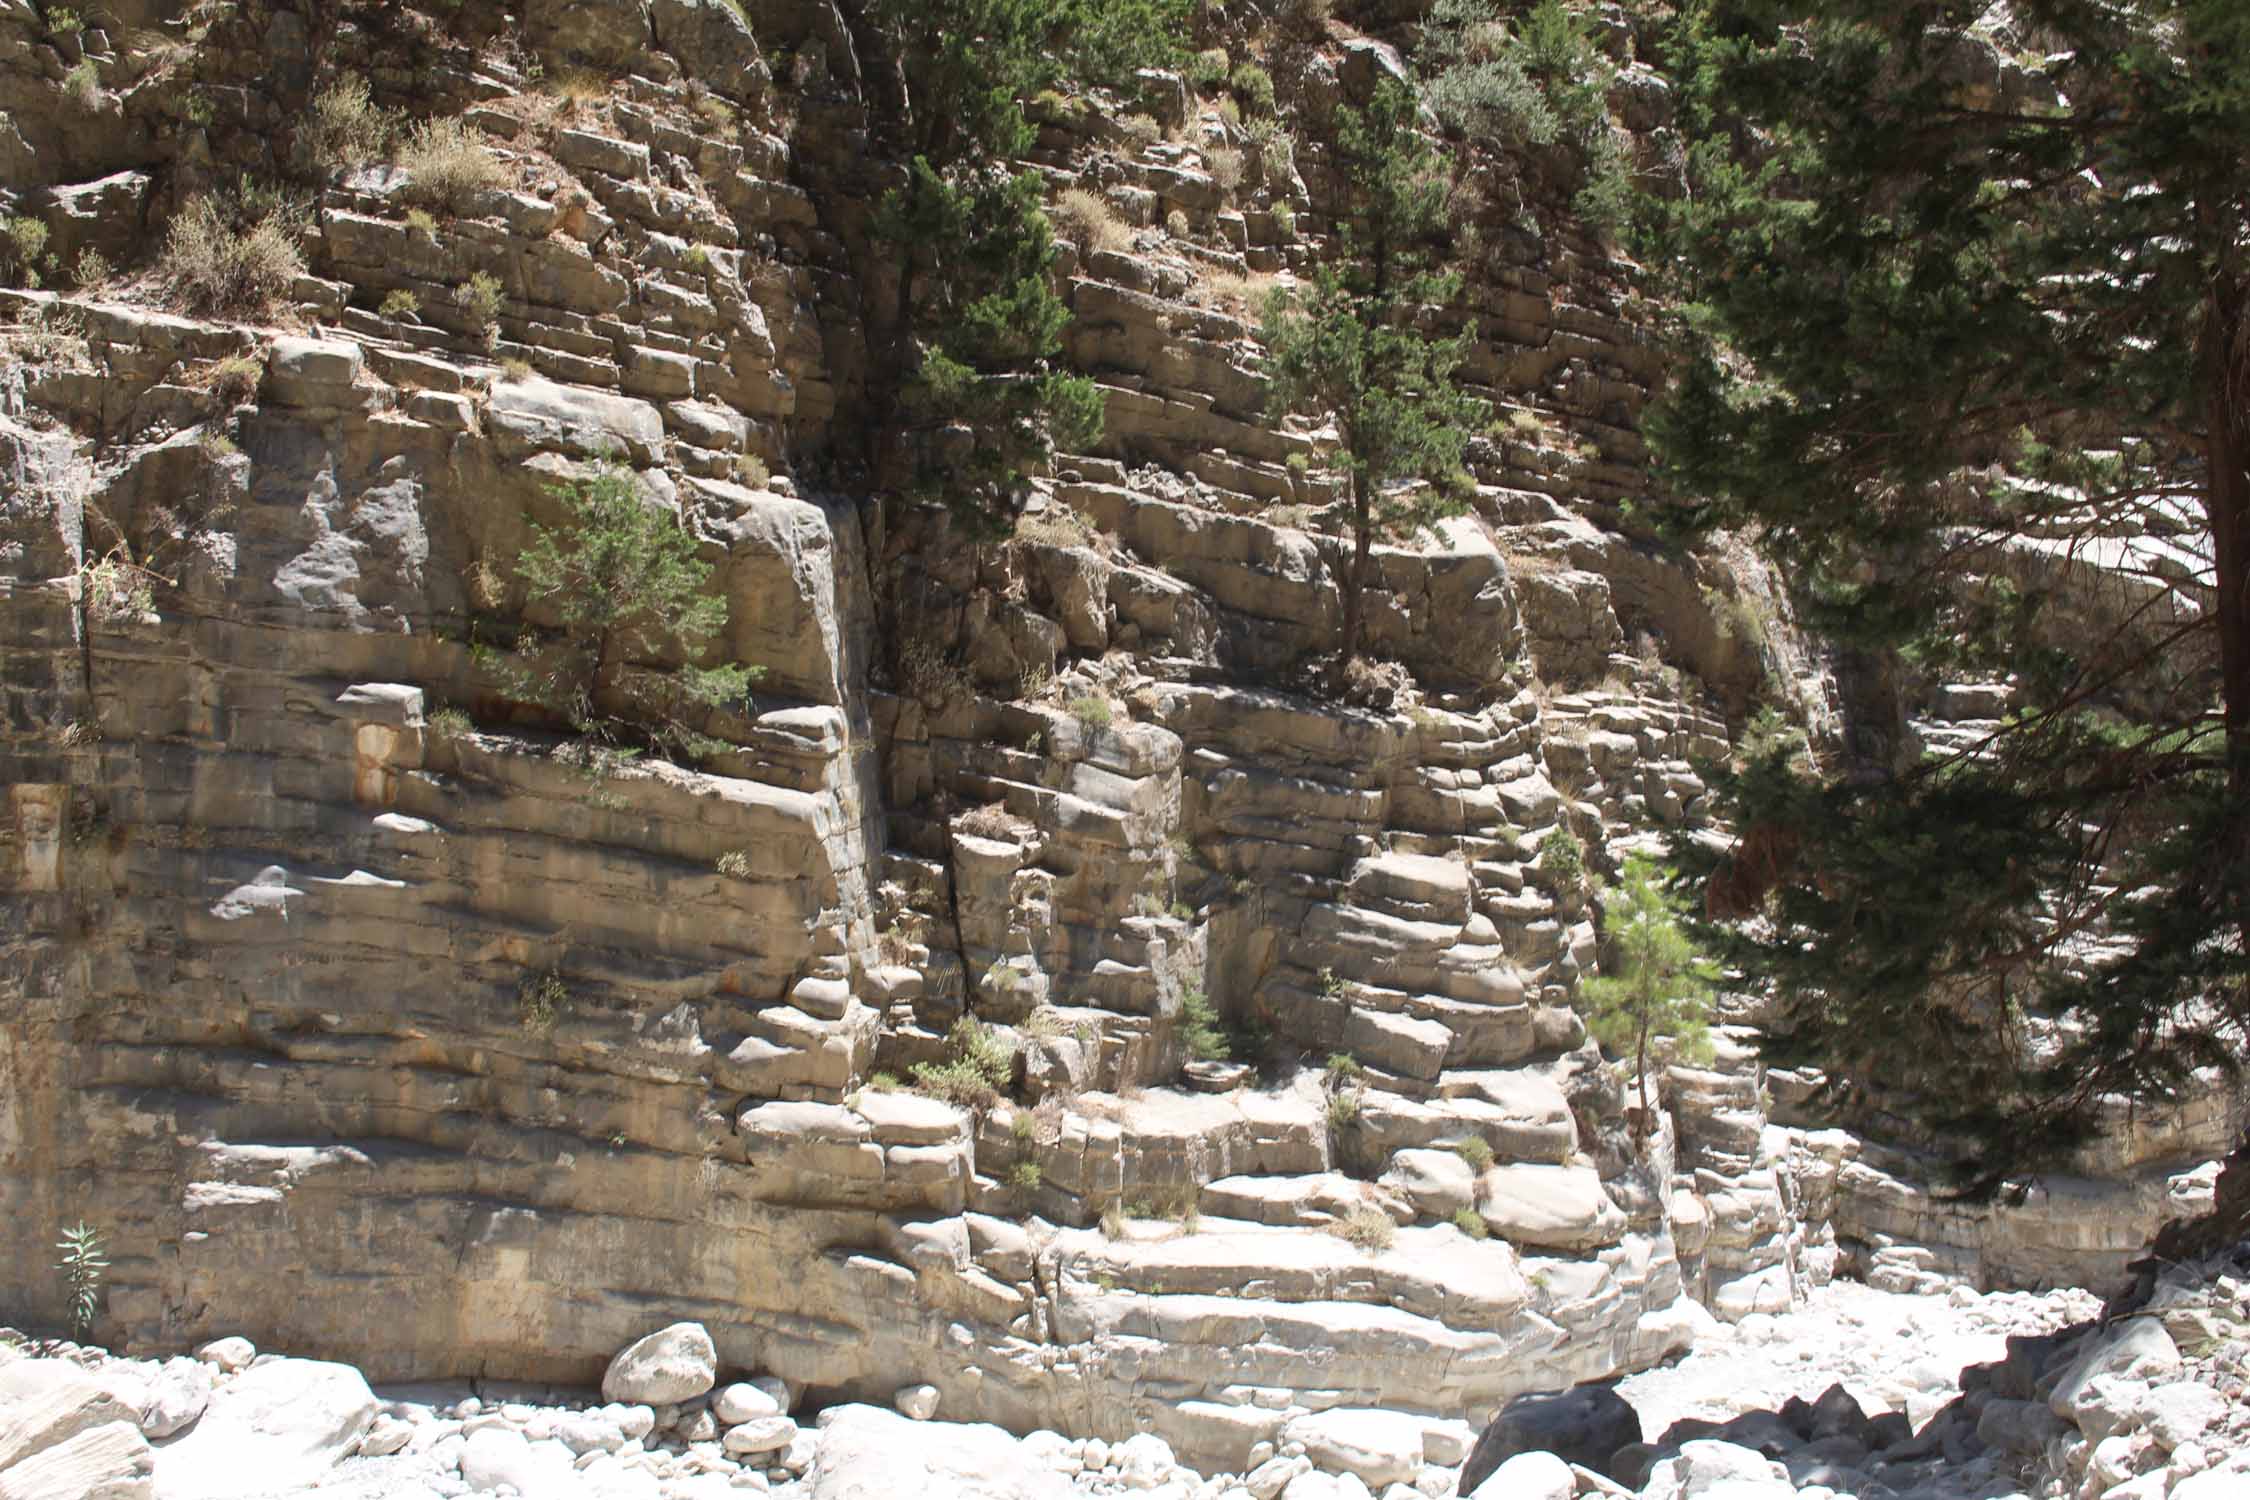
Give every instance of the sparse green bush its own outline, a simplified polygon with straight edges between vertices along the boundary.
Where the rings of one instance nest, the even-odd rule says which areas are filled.
[[[963,1016],[948,1033],[949,1057],[942,1061],[917,1063],[911,1071],[916,1091],[971,1109],[989,1108],[1011,1084],[1018,1050],[1007,1038],[978,1022],[975,1018]]]
[[[212,367],[208,376],[208,387],[215,403],[221,410],[230,410],[255,396],[265,369],[263,359],[253,355],[234,355],[220,360]]]
[[[357,74],[346,74],[315,95],[296,140],[297,158],[303,169],[322,177],[381,159],[388,149],[396,126],[392,115],[374,104],[366,81]]]
[[[1472,1239],[1482,1241],[1490,1236],[1490,1228],[1483,1216],[1472,1207],[1463,1207],[1454,1214],[1452,1222],[1463,1233]]]
[[[1327,1121],[1332,1130],[1343,1130],[1357,1124],[1361,1113],[1361,1099],[1357,1090],[1343,1090],[1330,1095],[1326,1102],[1325,1111]]]
[[[1504,146],[1542,146],[1564,141],[1577,150],[1581,174],[1576,206],[1581,217],[1607,228],[1621,223],[1630,202],[1632,165],[1629,142],[1609,118],[1607,94],[1615,69],[1593,42],[1579,10],[1564,0],[1543,0],[1510,26],[1492,0],[1438,0],[1422,30],[1421,64],[1430,80],[1423,93],[1442,124],[1451,131]]]
[[[1230,58],[1224,47],[1213,47],[1194,54],[1189,59],[1186,70],[1189,80],[1199,88],[1208,89],[1224,83],[1229,75]]]
[[[1587,888],[1589,877],[1583,844],[1566,825],[1557,825],[1542,838],[1538,846],[1538,865],[1558,891],[1568,894],[1582,894]]]
[[[405,214],[404,222],[410,232],[418,233],[434,236],[437,229],[437,222],[434,216],[424,209],[414,207]]]
[[[505,299],[499,279],[488,271],[479,271],[474,273],[455,290],[455,302],[476,330],[489,333],[496,329],[498,315]]]
[[[1471,1135],[1451,1143],[1451,1149],[1463,1159],[1473,1171],[1480,1174],[1493,1164],[1496,1153],[1489,1141],[1480,1135]]]
[[[83,1220],[65,1230],[57,1243],[58,1259],[53,1268],[63,1277],[73,1337],[84,1341],[100,1311],[102,1283],[109,1265],[102,1236]]]
[[[114,267],[103,253],[91,246],[82,247],[72,269],[73,285],[82,290],[95,288],[109,281],[114,274]]]
[[[447,706],[438,709],[428,717],[426,728],[430,736],[443,740],[453,740],[466,737],[473,732],[473,721],[465,711],[455,706]]]
[[[85,24],[78,12],[72,8],[57,6],[46,8],[44,18],[48,33],[53,36],[62,36],[78,34]]]
[[[1357,1082],[1363,1075],[1363,1067],[1351,1053],[1334,1053],[1329,1055],[1324,1066],[1324,1080],[1331,1089],[1338,1089]]]
[[[245,199],[193,197],[172,221],[156,271],[176,302],[189,311],[206,315],[262,318],[270,314],[306,271],[297,243],[298,210],[277,199],[245,195]]]
[[[85,58],[69,69],[63,80],[64,93],[82,108],[91,110],[100,104],[102,93],[98,68],[93,58]]]
[[[384,295],[378,307],[379,315],[389,319],[413,319],[418,316],[420,309],[419,297],[413,290],[405,288],[395,288]]]
[[[1112,721],[1112,711],[1110,701],[1104,697],[1086,695],[1072,698],[1068,706],[1069,710],[1081,725],[1091,729],[1108,727]]]
[[[540,975],[527,976],[519,983],[517,1001],[519,1023],[525,1032],[532,1035],[542,1035],[551,1032],[570,997],[568,988],[558,971],[551,969]]]
[[[17,215],[0,221],[0,272],[4,272],[9,282],[37,288],[41,282],[40,272],[43,263],[51,267],[52,257],[47,254],[49,227],[41,220],[27,215]]]
[[[81,573],[81,597],[88,615],[95,621],[119,622],[140,620],[154,608],[153,574],[132,560],[122,542],[107,555],[85,566]]]
[[[1377,1253],[1391,1249],[1396,1239],[1396,1225],[1390,1216],[1372,1205],[1362,1204],[1355,1207],[1331,1227],[1332,1232],[1363,1251]]]
[[[1263,67],[1253,62],[1245,62],[1235,69],[1229,81],[1231,90],[1247,114],[1269,116],[1275,113],[1277,102],[1275,88],[1270,75]]]
[[[1035,1191],[1042,1183],[1042,1170],[1038,1162],[1025,1160],[1015,1163],[1008,1169],[1007,1180],[1011,1187],[1023,1191]]]
[[[1226,147],[1212,147],[1204,152],[1207,171],[1215,184],[1223,191],[1230,192],[1239,187],[1243,179],[1243,154],[1238,150]]]
[[[456,117],[426,119],[409,131],[398,152],[398,164],[409,174],[408,195],[414,200],[448,212],[458,212],[473,192],[501,187],[508,181],[508,172],[479,132]]]
[[[1123,118],[1119,123],[1129,140],[1138,148],[1144,148],[1154,144],[1163,138],[1162,126],[1149,114],[1133,114]]]

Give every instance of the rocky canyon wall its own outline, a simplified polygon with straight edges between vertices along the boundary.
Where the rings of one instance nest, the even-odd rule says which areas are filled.
[[[1655,356],[1623,306],[1624,268],[1565,218],[1478,268],[1473,380],[1518,416],[1477,440],[1474,511],[1379,557],[1369,630],[1388,701],[1347,707],[1302,692],[1339,610],[1315,436],[1266,421],[1249,316],[1214,281],[1303,270],[1331,225],[1320,160],[1247,190],[1210,170],[1231,126],[1175,80],[1152,80],[1171,138],[1142,140],[1095,107],[1043,131],[1034,166],[1101,195],[1129,232],[1126,248],[1065,247],[1071,358],[1100,381],[1108,422],[1097,451],[1061,456],[1014,541],[975,546],[923,515],[884,530],[837,455],[860,368],[860,62],[846,11],[667,0],[531,0],[512,24],[485,7],[121,6],[69,37],[19,0],[0,5],[0,160],[65,257],[102,245],[120,269],[78,291],[0,291],[0,659],[0,911],[0,1317],[56,1323],[62,1289],[39,1274],[60,1224],[100,1225],[114,1260],[101,1334],[127,1347],[174,1348],[227,1332],[398,1377],[470,1373],[582,1381],[649,1327],[699,1319],[723,1355],[836,1397],[934,1383],[949,1415],[1115,1437],[1146,1429],[1225,1464],[1305,1409],[1374,1405],[1425,1412],[1440,1448],[1505,1396],[1647,1365],[1720,1315],[1783,1305],[1850,1253],[1910,1275],[2077,1277],[2111,1269],[2237,1120],[2218,1104],[2115,1162],[2132,1180],[1992,1218],[1934,1206],[1897,1162],[1772,1106],[1749,1028],[1730,1028],[1711,1067],[1673,1067],[1647,1144],[1572,1002],[1597,946],[1586,893],[1537,851],[1567,827],[1600,864],[1705,815],[1695,758],[1718,756],[1758,681],[1826,713],[1818,659],[1785,630],[1755,557],[1670,555],[1617,529]],[[765,673],[699,764],[600,764],[508,703],[477,656],[515,623],[553,618],[514,567],[565,479],[617,460],[694,535],[729,609],[723,653]],[[367,163],[318,186],[286,317],[256,325],[169,313],[149,265],[157,225],[194,191],[273,160],[317,82],[349,69],[405,108],[460,115],[501,173],[432,219],[409,172]],[[889,1086],[958,1049],[965,1014],[1014,1055],[1008,1101],[974,1111]],[[1276,71],[1308,110],[1363,89],[1396,55],[1344,26]],[[1185,1064],[1190,999],[1272,1039],[1259,1065]],[[1984,1263],[1887,1250],[1886,1237],[1991,1252]],[[460,293],[480,273],[502,291],[488,327]]]

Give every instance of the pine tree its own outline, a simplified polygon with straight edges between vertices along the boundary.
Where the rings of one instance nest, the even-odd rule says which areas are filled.
[[[1462,510],[1463,452],[1468,434],[1486,419],[1488,407],[1452,379],[1474,330],[1436,339],[1416,325],[1427,309],[1453,299],[1459,279],[1436,268],[1435,245],[1444,220],[1444,185],[1436,152],[1419,132],[1417,99],[1412,88],[1386,77],[1364,110],[1337,109],[1336,162],[1355,200],[1356,218],[1336,235],[1336,257],[1317,268],[1309,292],[1276,291],[1262,311],[1266,369],[1274,409],[1334,420],[1348,474],[1352,555],[1341,576],[1342,625],[1331,691],[1342,692],[1359,649],[1374,540],[1411,534]]]
[[[1603,929],[1605,974],[1582,982],[1579,993],[1589,1002],[1588,1029],[1605,1048],[1633,1055],[1640,1105],[1635,1134],[1645,1136],[1654,1121],[1649,1093],[1648,1054],[1652,1039],[1672,1039],[1682,1060],[1699,1061],[1709,1059],[1708,1008],[1719,973],[1684,925],[1684,909],[1647,856],[1628,856],[1620,880],[1605,902]]]
[[[1037,173],[1010,170],[1034,139],[1023,102],[1039,91],[1067,81],[1118,82],[1177,53],[1184,34],[1185,0],[877,0],[868,13],[891,63],[888,133],[906,167],[906,180],[884,194],[873,220],[874,234],[895,256],[891,306],[871,319],[870,419],[879,448],[902,436],[912,457],[911,490],[943,500],[975,530],[1003,530],[1019,503],[1028,472],[1060,446],[1084,445],[1099,435],[1102,405],[1091,381],[1064,370],[1057,358],[1068,313],[1049,282],[1054,239],[1039,205],[1044,183]]]
[[[2017,685],[2016,711],[1976,752],[1916,760],[1881,733],[1863,734],[1818,759],[1770,741],[1719,786],[1744,838],[1724,862],[1679,849],[1710,876],[1709,909],[1770,919],[1731,935],[1728,958],[1773,983],[1784,1008],[1783,1054],[1823,1064],[1847,1091],[1871,1080],[1911,1088],[1970,1189],[1989,1190],[2083,1141],[2103,1096],[2167,1097],[2208,1067],[2235,1067],[2250,1001],[2250,407],[2250,9],[2232,0],[2022,0],[2003,13],[1971,0],[1694,0],[1672,34],[1689,191],[1653,211],[1643,249],[1688,300],[1680,378],[1649,424],[1669,493],[1659,517],[1680,533],[1747,527],[1784,567],[1807,619],[1869,660],[1924,674],[2007,673]],[[2055,572],[2104,563],[2143,597],[2093,624],[2069,614]]]
[[[653,502],[629,467],[604,461],[586,478],[552,485],[548,492],[565,507],[569,524],[554,528],[532,523],[533,540],[517,560],[528,593],[552,609],[562,628],[553,635],[528,634],[512,652],[485,650],[480,659],[509,696],[549,711],[592,741],[645,738],[661,747],[703,754],[719,746],[692,729],[678,711],[684,705],[712,706],[743,697],[763,669],[731,662],[707,668],[690,663],[653,674],[659,693],[631,692],[622,683],[627,667],[656,661],[672,641],[691,657],[706,652],[725,628],[727,601],[704,591],[712,571],[678,516]]]

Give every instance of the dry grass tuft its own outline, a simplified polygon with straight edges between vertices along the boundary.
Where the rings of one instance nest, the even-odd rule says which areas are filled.
[[[308,168],[321,174],[329,174],[381,158],[388,149],[396,126],[391,114],[374,104],[367,82],[356,74],[346,74],[330,87],[316,95],[295,143],[298,155]]]
[[[456,117],[426,120],[410,131],[398,153],[398,164],[410,174],[409,198],[456,213],[472,192],[503,187],[509,180],[508,171],[478,132]]]
[[[307,269],[296,243],[296,218],[284,209],[272,209],[242,228],[207,195],[192,199],[171,223],[156,272],[176,303],[192,313],[255,318],[269,316]]]
[[[1060,195],[1049,214],[1058,235],[1074,244],[1084,256],[1096,251],[1121,251],[1130,247],[1131,231],[1106,201],[1097,194],[1084,188],[1070,188]]]
[[[1376,1253],[1390,1249],[1395,1242],[1396,1224],[1390,1216],[1371,1205],[1363,1204],[1354,1208],[1340,1221],[1331,1227],[1331,1231],[1361,1250]]]
[[[1222,310],[1256,316],[1267,296],[1277,283],[1277,277],[1268,273],[1246,273],[1220,270],[1205,275],[1194,288],[1195,299],[1203,305]]]

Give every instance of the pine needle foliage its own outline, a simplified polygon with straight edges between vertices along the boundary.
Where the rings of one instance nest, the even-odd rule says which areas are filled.
[[[1709,1003],[1720,971],[1704,956],[1684,921],[1683,902],[1665,885],[1661,870],[1644,855],[1628,856],[1620,880],[1607,896],[1602,925],[1605,974],[1583,981],[1579,991],[1588,1004],[1587,1029],[1606,1049],[1633,1057],[1641,1107],[1636,1129],[1645,1135],[1652,1123],[1648,1059],[1652,1041],[1669,1039],[1682,1060],[1707,1060],[1711,1054],[1708,1026]]]
[[[1232,1054],[1232,1044],[1213,1003],[1200,987],[1190,986],[1183,991],[1180,1026],[1182,1042],[1191,1059],[1199,1061],[1228,1061]]]
[[[1352,555],[1340,579],[1344,613],[1331,689],[1341,693],[1360,645],[1373,542],[1411,535],[1463,510],[1463,454],[1468,434],[1483,427],[1490,409],[1455,383],[1454,373],[1475,333],[1472,327],[1451,338],[1433,337],[1419,325],[1428,312],[1457,296],[1460,278],[1437,265],[1446,189],[1438,154],[1419,129],[1417,99],[1412,87],[1386,77],[1364,109],[1337,109],[1336,159],[1357,213],[1335,238],[1335,257],[1316,268],[1310,290],[1276,289],[1263,308],[1264,367],[1273,410],[1334,421],[1341,436],[1341,456],[1348,475]]]
[[[1718,798],[1744,836],[1729,856],[1679,844],[1714,916],[1763,919],[1725,932],[1725,960],[1772,986],[1781,1003],[1779,1056],[1825,1067],[1841,1103],[1877,1084],[1902,1091],[1968,1192],[1991,1193],[2087,1140],[2105,1098],[2165,1099],[2240,1061],[2250,1013],[2250,223],[2250,10],[2233,0],[2023,0],[2003,12],[1970,0],[1691,0],[1672,22],[1668,60],[1686,142],[1685,193],[1644,206],[1639,247],[1681,306],[1678,379],[1647,423],[1669,495],[1654,517],[1679,536],[1750,527],[1795,587],[1800,615],[1875,669],[2010,678],[2017,708],[1980,746],[1945,757],[1917,757],[1893,716],[1858,714],[1842,744],[1809,756],[1772,744],[1719,777]],[[2105,577],[2125,602],[2101,607],[2062,575]]]
[[[1091,381],[1062,368],[1060,333],[1068,314],[1049,281],[1055,245],[1036,172],[1011,170],[1035,139],[1025,103],[1065,82],[1125,82],[1138,68],[1175,60],[1185,43],[1186,0],[876,0],[867,13],[896,70],[884,133],[904,167],[904,181],[884,193],[873,219],[874,235],[894,259],[895,293],[887,315],[872,320],[871,424],[883,441],[904,438],[910,494],[944,501],[973,533],[1000,536],[1020,507],[1029,474],[1058,447],[1084,447],[1100,433],[1101,401]]]
[[[509,696],[552,713],[589,740],[606,743],[642,739],[662,749],[707,754],[719,745],[686,722],[689,711],[743,699],[763,669],[737,663],[664,665],[664,652],[674,644],[691,659],[714,647],[729,617],[725,599],[706,591],[712,571],[680,517],[645,493],[630,467],[605,459],[584,477],[551,485],[548,493],[563,509],[563,525],[532,524],[533,541],[518,555],[517,568],[528,594],[554,612],[559,630],[526,633],[511,652],[483,651],[479,659]],[[625,672],[635,666],[655,668],[643,678],[663,685],[654,696],[624,691]]]

